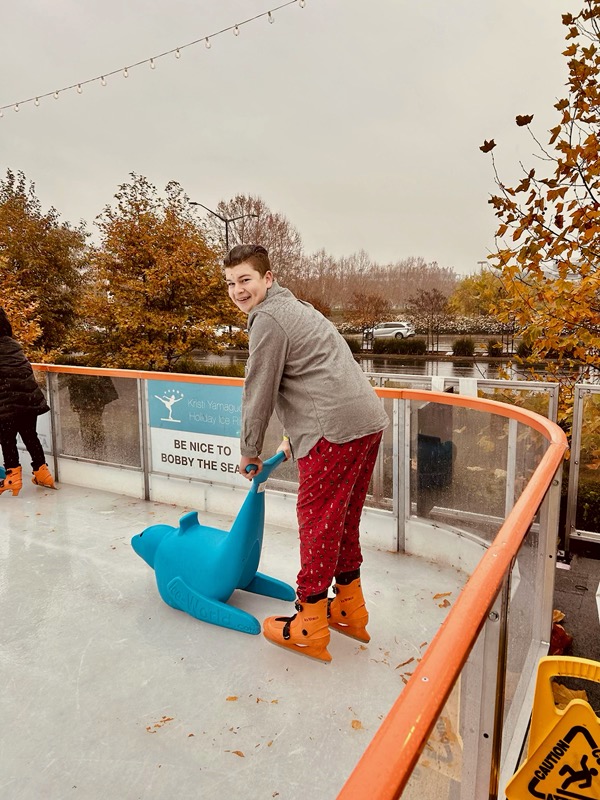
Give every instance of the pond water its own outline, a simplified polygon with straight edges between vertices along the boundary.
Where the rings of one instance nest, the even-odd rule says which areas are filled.
[[[509,361],[463,360],[442,360],[438,358],[424,359],[405,358],[401,359],[370,355],[361,357],[361,364],[364,371],[369,372],[392,374],[438,376],[452,378],[462,378],[497,379],[501,377],[507,377],[513,380],[529,378],[529,371],[513,364],[509,369]],[[212,354],[199,354],[195,358],[200,362],[226,365],[243,364],[247,359],[247,353],[240,351],[234,351],[220,355]]]

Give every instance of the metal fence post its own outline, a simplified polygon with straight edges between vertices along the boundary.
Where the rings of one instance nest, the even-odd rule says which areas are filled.
[[[143,473],[144,495],[144,500],[150,500],[150,488],[149,483],[150,461],[149,430],[147,408],[147,381],[137,378],[138,392],[138,407],[139,411],[138,415],[140,430],[140,448],[141,464]]]
[[[567,500],[564,536],[565,540],[564,549],[566,558],[570,550],[570,538],[576,534],[576,520],[579,474],[584,398],[585,391],[583,385],[576,384],[575,389],[572,425],[572,431]]]

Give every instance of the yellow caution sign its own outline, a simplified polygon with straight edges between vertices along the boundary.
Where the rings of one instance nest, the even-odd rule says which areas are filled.
[[[548,733],[554,728],[558,721],[567,711],[556,707],[552,684],[553,679],[562,677],[575,678],[596,682],[600,682],[600,664],[592,660],[575,657],[555,656],[549,656],[539,660],[528,745],[528,758],[535,752]]]
[[[558,722],[507,785],[505,793],[508,800],[525,800],[532,797],[541,800],[600,800],[600,722],[589,705],[581,700],[572,700]]]

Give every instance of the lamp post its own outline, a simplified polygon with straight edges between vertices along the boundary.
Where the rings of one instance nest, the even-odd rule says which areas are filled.
[[[218,218],[225,223],[225,235],[226,251],[229,252],[229,223],[248,217],[251,218],[257,218],[260,216],[254,213],[242,214],[231,218],[227,218],[207,207],[201,203],[193,201],[190,201],[190,205],[201,207]]]

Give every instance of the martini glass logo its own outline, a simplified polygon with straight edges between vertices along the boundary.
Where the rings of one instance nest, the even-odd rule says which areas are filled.
[[[181,422],[181,419],[173,419],[173,406],[178,402],[184,398],[182,391],[170,389],[165,391],[162,396],[155,395],[155,398],[163,404],[168,412],[168,417],[161,417],[161,421],[174,422]]]

